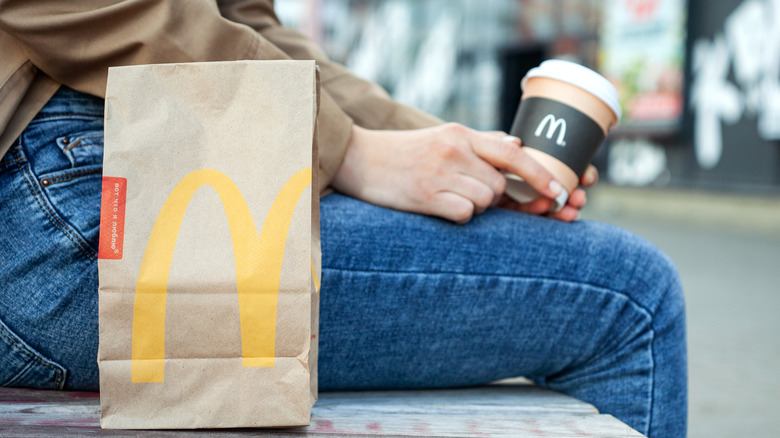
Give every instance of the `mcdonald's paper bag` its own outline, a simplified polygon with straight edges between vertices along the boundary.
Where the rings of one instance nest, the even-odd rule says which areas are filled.
[[[318,317],[319,234],[318,193],[312,181],[318,167],[315,140],[317,73],[313,61],[243,61],[235,62],[156,65],[112,68],[109,73],[106,102],[105,148],[99,256],[99,360],[102,426],[106,428],[209,428],[307,425],[316,394],[316,356]]]

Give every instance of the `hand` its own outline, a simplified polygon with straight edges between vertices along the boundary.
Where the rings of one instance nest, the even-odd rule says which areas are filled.
[[[471,218],[497,203],[503,195],[507,182],[499,170],[507,170],[520,176],[546,198],[553,199],[561,193],[562,187],[547,170],[526,154],[515,139],[504,134],[479,132],[457,124],[447,124],[431,128],[409,131],[373,131],[355,127],[343,162],[331,184],[337,190],[350,196],[378,205],[401,210],[439,216],[460,223],[467,223]],[[570,205],[585,193],[574,195]]]
[[[553,205],[552,199],[540,198],[528,203],[521,204],[516,202],[507,196],[502,197],[497,204],[498,207],[510,209],[530,214],[541,215],[545,214],[549,217],[570,223],[579,217],[579,210],[583,208],[587,201],[586,193],[583,189],[579,188],[574,190],[569,197],[566,205],[558,212],[550,213],[550,210]],[[594,186],[598,181],[599,176],[597,170],[593,165],[589,165],[580,182],[581,186],[586,188]]]

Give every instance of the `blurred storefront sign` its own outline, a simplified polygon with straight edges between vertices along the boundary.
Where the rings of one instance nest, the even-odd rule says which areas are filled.
[[[733,10],[719,21],[723,26],[716,26],[713,33],[711,23],[697,22],[695,28],[703,30],[693,41],[691,99],[691,108],[695,113],[695,145],[699,164],[706,169],[714,168],[719,162],[723,152],[723,141],[721,124],[735,125],[746,117],[755,118],[757,133],[763,140],[780,140],[780,0],[751,0],[724,2],[732,4]],[[711,9],[711,2],[707,2],[707,9]]]
[[[692,175],[705,182],[717,185],[780,186],[780,77],[780,0],[690,0],[690,39],[689,108],[692,125],[694,157],[698,170]]]
[[[599,50],[598,69],[617,86],[621,96],[621,104],[624,114],[622,132],[641,133],[652,136],[664,135],[677,130],[680,126],[683,113],[683,83],[685,60],[686,0],[606,0],[603,12]]]
[[[612,183],[635,185],[672,185],[754,193],[776,193],[780,185],[780,17],[780,0],[607,0],[600,32],[599,70],[619,86],[625,116],[622,130],[618,131],[607,148],[607,175]]]

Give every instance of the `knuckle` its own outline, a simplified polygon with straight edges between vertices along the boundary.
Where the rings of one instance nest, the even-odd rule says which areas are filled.
[[[507,186],[507,182],[506,177],[499,173],[497,178],[495,180],[491,185],[492,190],[493,189],[494,194],[500,194],[505,192]]]
[[[450,217],[451,220],[457,223],[465,223],[469,221],[472,217],[475,209],[473,204],[467,206],[468,205],[464,205],[453,208]]]
[[[432,146],[436,154],[440,157],[446,160],[450,160],[454,159],[460,155],[460,150],[456,144],[449,142],[435,142]]]
[[[495,199],[496,195],[490,187],[486,186],[481,186],[479,192],[474,200],[474,204],[478,207],[484,209],[490,207],[491,204],[493,204],[493,199]]]
[[[499,146],[499,154],[505,159],[510,162],[515,161],[522,155],[522,151],[517,145],[512,142],[504,142],[502,141]]]
[[[469,221],[474,214],[475,208],[474,204],[470,201],[464,198],[458,197],[451,197],[445,201],[442,206],[443,216],[452,221],[458,223],[465,223]]]
[[[434,201],[438,192],[432,184],[421,183],[423,184],[419,184],[419,188],[418,193],[423,203],[430,203]]]
[[[436,179],[440,179],[445,177],[447,172],[445,166],[441,161],[437,161],[427,165],[428,170],[427,174],[431,177]],[[428,183],[422,187],[425,192],[435,193]]]
[[[466,133],[468,128],[467,129],[464,125],[457,123],[452,122],[444,125],[445,130],[453,134],[458,135],[462,135]]]
[[[495,193],[489,187],[484,187],[484,189],[480,191],[475,202],[477,207],[484,209],[488,207],[492,204],[495,197]]]

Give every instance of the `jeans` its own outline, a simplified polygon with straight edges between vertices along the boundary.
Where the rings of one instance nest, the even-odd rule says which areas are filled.
[[[687,377],[684,299],[676,270],[667,257],[641,238],[609,225],[586,221],[567,223],[494,208],[461,226],[436,218],[385,209],[337,194],[321,199],[322,259],[319,378],[321,390],[472,386],[508,377],[525,376],[540,384],[593,404],[603,413],[610,413],[650,437],[684,437],[687,419]],[[39,114],[0,162],[0,373],[0,386],[97,390],[97,255],[102,153],[103,101],[63,87]]]

